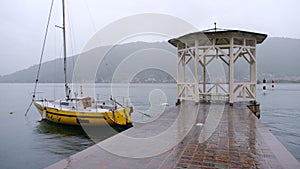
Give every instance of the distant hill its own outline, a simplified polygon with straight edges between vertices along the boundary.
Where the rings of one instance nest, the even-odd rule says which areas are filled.
[[[96,77],[96,82],[111,82],[114,71],[124,58],[130,55],[139,50],[148,49],[152,48],[165,50],[171,52],[175,54],[176,50],[173,46],[166,42],[147,43],[145,42],[136,42],[132,43],[124,44],[114,46],[107,54],[99,66]],[[60,83],[64,82],[63,69],[63,59],[57,59],[50,61],[48,61],[42,64],[39,78],[39,82],[44,83]],[[34,65],[26,69],[21,70],[11,74],[0,76],[0,82],[17,83],[31,83],[35,82],[38,65]],[[176,82],[171,76],[164,72],[153,69],[149,69],[151,70],[139,72],[134,80],[133,78],[133,82]],[[78,56],[67,57],[67,78],[72,81],[73,70]],[[100,47],[89,51],[88,53],[84,53],[81,55],[90,54],[96,54],[103,51],[104,47]],[[134,67],[134,62],[133,65],[129,65]]]
[[[270,37],[272,38],[267,38],[263,44],[258,46],[257,51],[258,56],[257,60],[258,68],[258,77],[262,78],[264,77],[268,78],[272,78],[280,80],[300,81],[300,39],[280,38],[274,38]]]
[[[257,49],[258,73],[258,79],[266,78],[269,79],[274,79],[284,81],[300,81],[300,39],[280,38],[273,38],[271,37],[266,39],[262,45],[258,45]],[[157,42],[153,43],[141,42],[135,42],[116,46],[111,50],[110,50],[99,67],[96,77],[96,82],[111,82],[114,71],[124,58],[139,50],[152,48],[157,49],[162,49],[170,52],[176,54],[176,48],[166,42]],[[49,61],[42,64],[39,82],[46,83],[59,83],[64,82],[63,73],[63,63],[62,59],[54,59],[56,60]],[[34,65],[26,69],[20,70],[14,73],[2,76],[0,76],[0,82],[19,83],[30,83],[35,82],[36,74],[39,65]],[[168,74],[162,71],[154,69],[150,69],[139,72],[132,81],[135,82],[175,82],[175,80]],[[76,62],[77,56],[68,57],[68,77],[69,81],[72,81],[72,74],[75,62]],[[89,53],[96,53],[102,50],[101,47],[89,51]],[[243,72],[244,66],[238,66],[235,72]],[[130,66],[134,66],[134,64]]]

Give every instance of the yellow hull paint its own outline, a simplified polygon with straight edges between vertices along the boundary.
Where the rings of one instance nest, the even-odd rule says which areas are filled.
[[[132,123],[131,118],[131,108],[127,107],[122,109],[118,109],[114,111],[104,112],[103,113],[97,112],[81,112],[62,110],[57,109],[49,107],[44,107],[44,106],[37,103],[34,103],[39,112],[43,118],[49,121],[56,123],[64,124],[68,125],[95,126],[104,126],[108,125],[115,126],[117,125],[122,126],[131,126]]]

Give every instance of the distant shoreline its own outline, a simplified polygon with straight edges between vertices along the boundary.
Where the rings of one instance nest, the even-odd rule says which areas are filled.
[[[132,84],[177,84],[174,82],[129,82]],[[280,84],[280,83],[284,84],[289,83],[300,83],[300,80],[292,81],[294,80],[288,81],[290,80],[275,80],[275,83]],[[32,84],[36,82],[34,82],[0,82],[0,84]],[[62,84],[65,82],[38,82],[41,84]],[[94,84],[108,84],[113,83],[111,82],[97,82]],[[116,84],[123,84],[126,82],[114,82]],[[271,84],[271,82],[267,82],[267,84]],[[262,82],[258,83],[256,84],[262,84]],[[82,84],[84,84],[83,82]]]
[[[131,72],[122,72],[116,76],[115,76],[116,70],[122,63],[123,60],[137,51],[147,49],[158,49],[172,53],[176,56],[177,50],[167,42],[155,42],[151,43],[145,42],[136,42],[134,43],[129,43],[116,46],[112,51],[107,54],[101,63],[99,63],[94,79],[95,83],[112,83],[110,82],[117,79],[111,77],[118,77],[117,81],[126,81],[128,77],[133,78],[130,83],[134,84],[145,83],[176,83],[176,65],[174,63],[173,72],[167,72],[162,68],[157,68],[151,67],[138,70],[137,74],[133,77],[133,74],[127,74]],[[283,38],[268,38],[264,44],[257,46],[257,80],[261,83],[264,78],[270,83],[274,79],[276,83],[300,83],[300,66],[299,68],[300,58],[297,54],[300,52],[300,40],[294,40]],[[56,59],[44,62],[39,76],[39,83],[64,83],[63,73],[63,62],[61,58],[56,58]],[[35,83],[38,67],[37,63],[27,68],[8,75],[4,75],[0,76],[0,83]],[[250,77],[249,72],[248,63],[244,60],[240,60],[234,70],[236,79],[249,81]],[[68,62],[67,79],[72,82],[73,76],[74,66],[77,55],[68,57]],[[90,55],[103,52],[102,46],[82,54]],[[155,60],[154,64],[160,65],[160,60]],[[130,64],[130,67],[134,67],[138,62]],[[193,64],[191,64],[190,70],[194,69]],[[224,67],[225,74],[229,70]],[[294,51],[288,53],[284,49],[290,49],[287,51]],[[160,55],[163,59],[164,54]]]
[[[277,83],[300,83],[300,80],[278,80],[274,79],[274,82]],[[271,84],[271,80],[270,80],[266,82],[268,83],[266,84]],[[262,84],[262,80],[260,83],[256,83],[258,84]]]

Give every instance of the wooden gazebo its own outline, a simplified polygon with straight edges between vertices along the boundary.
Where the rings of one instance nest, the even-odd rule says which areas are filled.
[[[177,47],[178,59],[177,66],[177,97],[178,101],[185,100],[193,100],[198,103],[201,100],[211,100],[215,99],[220,100],[224,99],[231,104],[242,101],[256,101],[257,65],[256,45],[261,43],[266,39],[267,35],[265,34],[239,30],[227,30],[215,28],[208,30],[188,34],[169,40],[169,41],[173,46]],[[241,81],[236,81],[234,76],[235,72],[234,68],[238,59],[245,59],[249,66],[249,76]],[[214,78],[210,76],[208,66],[214,62],[223,62],[217,65],[226,65],[224,66],[225,77]],[[187,78],[188,74],[192,74],[193,78]],[[187,71],[188,68],[191,71]]]

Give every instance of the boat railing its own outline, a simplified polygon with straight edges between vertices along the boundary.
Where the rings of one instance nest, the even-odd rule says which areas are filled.
[[[96,100],[94,101],[95,105],[96,111],[99,109],[107,109],[112,111],[117,109],[116,105],[112,102],[109,100]]]
[[[100,98],[104,97],[107,98],[111,98],[119,103],[123,106],[125,107],[129,107],[130,105],[130,99],[129,97],[121,96],[122,95],[118,96],[114,95],[113,98],[111,95],[101,94],[96,94],[97,98],[96,96],[97,99],[96,100],[101,102],[102,101],[111,101],[111,99],[107,100],[101,100]]]
[[[90,97],[85,97],[81,98],[71,98],[68,100],[61,99],[59,100],[52,100],[42,99],[38,101],[41,101],[44,107],[52,107],[57,108],[61,110],[65,107],[69,107],[75,109],[77,109],[81,107],[84,109],[89,108],[93,108],[97,110],[98,109],[102,109],[115,110],[121,107],[128,107],[129,99],[127,99],[124,97],[117,97],[113,99],[99,100],[93,99]],[[52,106],[48,105],[51,104]]]

